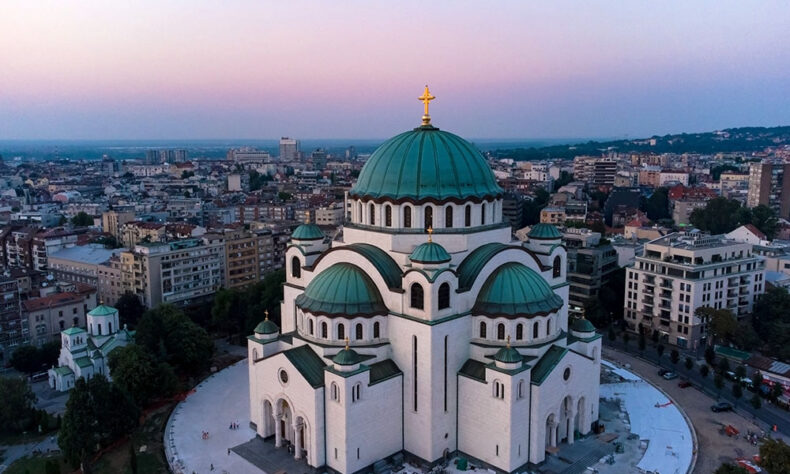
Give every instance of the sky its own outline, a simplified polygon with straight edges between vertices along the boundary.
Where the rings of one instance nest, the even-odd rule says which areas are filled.
[[[109,0],[3,0],[0,4],[0,139],[181,139],[298,137],[303,138],[385,138],[419,125],[423,106],[416,100],[427,83],[436,99],[430,105],[434,125],[469,138],[637,137],[745,126],[790,125],[790,1],[600,1],[464,1],[419,1]]]

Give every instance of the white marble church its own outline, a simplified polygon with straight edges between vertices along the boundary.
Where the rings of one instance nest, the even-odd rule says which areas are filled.
[[[423,125],[388,140],[373,153],[347,197],[351,216],[340,235],[330,242],[316,225],[305,224],[295,229],[286,258],[287,277],[281,309],[282,329],[266,318],[249,338],[250,417],[257,433],[315,467],[325,467],[340,473],[353,473],[398,453],[427,465],[454,454],[472,458],[504,472],[514,472],[529,463],[538,464],[561,443],[573,443],[575,436],[587,434],[598,417],[600,338],[587,320],[568,321],[568,284],[566,280],[566,251],[556,228],[541,223],[533,227],[525,244],[513,238],[512,229],[502,220],[502,192],[484,158],[469,142],[431,125],[427,103],[433,98],[425,87]]]

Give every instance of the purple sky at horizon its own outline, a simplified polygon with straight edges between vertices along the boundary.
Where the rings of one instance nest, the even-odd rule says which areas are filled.
[[[290,0],[286,2],[183,0],[100,1],[10,0],[0,3],[0,139],[134,139],[273,138],[286,135],[307,138],[385,138],[419,124],[422,108],[417,98],[426,82],[437,99],[430,106],[435,125],[471,138],[631,137],[742,126],[790,125],[790,1],[628,1],[474,2],[469,0],[373,2],[359,0],[335,2]]]

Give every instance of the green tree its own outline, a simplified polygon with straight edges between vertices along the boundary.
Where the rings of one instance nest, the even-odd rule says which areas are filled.
[[[708,365],[706,364],[705,364],[701,366],[699,370],[700,374],[703,378],[706,378],[708,375],[710,370]]]
[[[45,473],[48,474],[60,474],[60,466],[57,460],[47,460],[45,464]]]
[[[730,232],[742,224],[744,219],[743,212],[739,212],[741,208],[740,202],[721,197],[717,197],[708,201],[705,207],[696,209],[691,213],[690,220],[691,224],[700,230],[709,232],[712,234],[721,234]]]
[[[728,463],[724,463],[715,470],[713,474],[750,474],[747,470],[739,466],[732,464]]]
[[[760,338],[764,343],[762,350],[764,355],[784,360],[790,360],[790,295],[787,290],[777,287],[771,287],[755,302],[752,319],[752,323]]]
[[[747,373],[746,367],[741,364],[736,367],[734,371],[736,377],[739,381],[744,378],[746,377],[746,373]]]
[[[615,341],[616,339],[616,333],[613,327],[610,326],[608,330],[607,336],[610,341]]]
[[[679,353],[677,349],[673,349],[670,354],[670,359],[673,365],[673,366],[677,364],[680,358]]]
[[[743,392],[741,384],[740,384],[737,380],[733,382],[732,387],[732,393],[736,400],[736,402],[743,396]]]
[[[761,467],[766,470],[769,474],[790,474],[790,447],[781,440],[767,439],[760,447],[759,451],[761,459]]]
[[[693,359],[690,357],[686,357],[685,360],[685,364],[684,364],[687,371],[689,371],[693,368],[694,364]]]
[[[628,347],[628,342],[629,344],[630,338],[629,334],[627,331],[623,331],[622,336],[623,343],[625,347]]]
[[[711,340],[714,344],[717,340],[723,341],[728,340],[737,332],[738,323],[732,312],[726,309],[717,309],[706,306],[696,308],[695,314],[704,324],[707,323],[712,335]]]
[[[656,344],[659,342],[659,338],[660,336],[658,331],[656,330],[654,330],[651,335],[651,339],[654,344]]]
[[[773,239],[778,229],[778,220],[773,209],[765,205],[761,204],[751,209],[751,223],[766,235],[769,240]]]
[[[23,430],[30,419],[33,411],[33,404],[36,398],[32,391],[30,386],[25,379],[18,377],[12,377],[0,376],[0,408],[0,432],[6,431],[10,433],[19,432]]]
[[[718,391],[722,391],[721,390],[724,386],[724,380],[723,376],[719,373],[716,373],[714,377],[714,384]]]
[[[74,226],[91,226],[94,224],[93,219],[91,216],[84,212],[80,212],[74,216],[71,221]]]
[[[783,388],[781,384],[775,383],[774,383],[771,388],[770,396],[770,400],[774,402],[776,402],[779,397],[783,394]]]
[[[750,402],[753,408],[757,409],[761,408],[761,399],[758,393],[754,393],[751,398]]]
[[[138,470],[136,450],[133,442],[129,442],[129,465],[131,470],[133,474],[137,474]]]
[[[38,349],[31,345],[23,345],[16,348],[12,354],[10,361],[11,365],[16,369],[22,372],[29,374],[41,370],[41,364]]]
[[[718,372],[723,375],[724,374],[729,371],[730,371],[730,367],[728,359],[722,357],[718,365]]]
[[[171,369],[163,362],[157,362],[146,349],[136,344],[132,344],[116,349],[110,353],[108,361],[115,385],[124,392],[141,408],[145,407],[153,398],[169,396],[176,392],[178,387],[178,381]]]
[[[646,200],[644,209],[649,219],[656,221],[663,219],[670,218],[669,207],[668,188],[664,187],[656,189],[650,197]]]
[[[208,369],[213,352],[213,342],[206,331],[186,317],[183,312],[171,305],[163,304],[154,309],[147,311],[139,321],[135,338],[137,343],[158,356],[159,360],[169,363],[179,374],[196,375]]]
[[[137,323],[145,311],[145,308],[137,295],[128,291],[122,294],[115,303],[114,307],[118,310],[120,320],[121,324],[127,324],[131,327],[135,327]]]
[[[293,198],[292,194],[283,191],[279,191],[281,192],[278,192],[278,199],[279,199],[283,201],[288,201],[292,199]]]
[[[705,354],[704,356],[706,361],[708,365],[713,365],[715,360],[715,351],[713,347],[708,345],[705,349]]]
[[[658,344],[658,345],[656,348],[659,358],[661,358],[665,350],[665,348],[663,344]]]
[[[760,389],[763,383],[763,379],[762,374],[758,371],[753,372],[753,373],[751,377],[751,381],[753,389],[754,389],[757,394],[761,393]]]
[[[573,174],[566,171],[561,171],[560,176],[554,183],[554,192],[558,191],[561,187],[573,181]]]

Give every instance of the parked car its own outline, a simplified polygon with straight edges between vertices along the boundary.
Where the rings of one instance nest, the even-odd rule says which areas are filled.
[[[686,388],[690,386],[691,386],[691,382],[687,380],[683,380],[679,382],[678,385],[681,388]]]
[[[667,373],[671,371],[670,370],[662,368],[660,370],[659,368],[658,374],[659,376],[663,376]]]
[[[663,374],[663,378],[667,380],[672,380],[678,378],[678,374],[670,371]]]
[[[714,412],[721,412],[730,411],[733,409],[733,405],[728,402],[723,401],[715,404],[711,406],[711,410]]]

